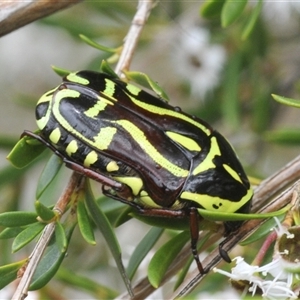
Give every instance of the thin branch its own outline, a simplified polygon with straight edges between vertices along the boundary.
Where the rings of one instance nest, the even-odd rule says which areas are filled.
[[[56,222],[54,221],[46,226],[43,231],[39,240],[27,261],[25,272],[24,272],[16,290],[11,300],[24,300],[27,296],[28,289],[35,271],[50,240],[55,230]],[[82,185],[82,176],[74,172],[66,188],[57,202],[53,210],[57,212],[60,216],[64,213],[72,195],[77,188]]]
[[[124,43],[121,55],[116,67],[115,72],[119,75],[117,76],[122,76],[122,72],[128,70],[130,66],[132,58],[140,36],[144,26],[153,7],[155,1],[151,0],[139,0],[137,11],[134,17]]]
[[[27,1],[0,1],[0,37],[13,31],[21,27],[39,19],[45,17],[82,1],[83,0],[70,0],[66,1],[52,0],[40,0],[38,1],[31,0]]]

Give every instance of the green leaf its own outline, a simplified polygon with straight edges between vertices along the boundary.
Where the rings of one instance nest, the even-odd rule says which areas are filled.
[[[118,76],[111,67],[106,60],[102,60],[100,67],[100,71],[112,76],[116,78],[120,78]]]
[[[144,216],[140,214],[135,210],[132,210],[129,215],[143,222],[152,226],[161,227],[166,229],[177,230],[189,230],[190,227],[188,218],[177,218],[172,219],[168,218],[151,216]]]
[[[0,267],[0,290],[2,289],[11,282],[17,279],[17,275],[20,268],[26,263],[27,259],[25,259],[11,264],[5,265]]]
[[[63,77],[69,75],[71,72],[72,74],[72,71],[65,69],[60,68],[55,66],[51,66],[51,67],[55,73],[61,77]]]
[[[158,216],[147,216],[141,215],[135,208],[129,207],[120,215],[120,219],[117,219],[116,226],[119,226],[128,220],[127,214],[132,218],[133,217],[142,222],[149,225],[166,229],[174,230],[179,231],[188,231],[190,228],[189,220],[188,217],[182,218],[174,218]],[[199,225],[199,230],[208,230],[215,231],[219,229],[219,225],[214,222],[202,219]]]
[[[56,214],[52,209],[50,209],[44,205],[39,201],[36,201],[35,204],[35,208],[38,215],[41,220],[46,222],[50,221],[55,218]]]
[[[66,252],[67,247],[68,243],[68,242],[64,228],[60,222],[56,222],[55,233],[55,237],[56,243],[62,253]]]
[[[79,35],[79,36],[84,42],[93,47],[99,50],[109,53],[116,53],[121,50],[119,49],[121,48],[110,48],[99,44],[86,36],[82,34]]]
[[[226,27],[230,25],[238,19],[241,15],[247,3],[247,0],[235,0],[237,1],[230,0],[226,0],[221,13],[221,21],[222,27]]]
[[[297,146],[300,145],[300,133],[299,129],[280,129],[282,130],[272,131],[268,131],[264,133],[264,137],[268,142],[272,142],[274,143],[288,145],[288,146],[295,145]]]
[[[118,227],[125,223],[131,219],[132,219],[133,215],[132,213],[136,212],[134,211],[136,210],[132,207],[128,206],[124,209],[123,207],[123,209],[120,213],[115,219],[113,225],[116,227]]]
[[[127,269],[127,273],[130,279],[132,279],[138,267],[142,261],[152,248],[160,237],[164,230],[165,229],[154,227],[150,229],[150,230],[138,245],[135,249],[130,258],[130,260]]]
[[[275,227],[277,224],[273,217],[265,222],[252,234],[247,238],[241,242],[239,244],[242,246],[244,246],[252,243],[270,234],[271,233],[271,229]],[[281,222],[284,218],[284,216],[282,216],[277,217]]]
[[[16,168],[24,168],[39,156],[46,148],[44,145],[39,142],[38,142],[33,138],[25,136],[21,138],[8,155],[7,158]]]
[[[261,219],[279,216],[285,213],[289,210],[291,206],[289,205],[288,205],[283,208],[277,211],[268,213],[250,214],[233,213],[219,212],[214,212],[203,209],[197,209],[200,215],[204,218],[208,220],[215,221],[240,221],[244,220]]]
[[[30,225],[20,233],[17,235],[13,242],[12,247],[12,252],[14,253],[21,249],[22,248],[30,242],[42,231],[45,226],[45,224],[40,223],[36,223],[31,225]]]
[[[222,8],[225,2],[225,0],[206,0],[202,5],[200,9],[200,13],[202,17],[207,18],[211,18],[219,16],[221,13]]]
[[[246,40],[250,35],[252,33],[257,21],[261,11],[262,10],[263,2],[262,0],[259,0],[251,14],[250,18],[247,23],[243,31],[242,36],[242,40]]]
[[[12,212],[5,212],[1,214],[0,215],[0,225],[6,227],[17,227],[26,225],[37,222],[37,214],[34,212],[14,211]]]
[[[57,155],[53,154],[48,161],[45,167],[44,168],[42,173],[39,179],[36,192],[36,198],[39,199],[45,190],[55,178],[61,168],[63,163],[62,161]]]
[[[65,253],[60,251],[60,250],[59,246],[55,243],[53,243],[53,244],[47,247],[47,251],[40,262],[37,268],[35,273],[31,284],[29,290],[37,290],[41,288],[47,284],[53,277],[57,271],[63,260],[65,256]]]
[[[128,79],[133,81],[139,84],[144,87],[149,88],[155,92],[158,96],[167,102],[169,101],[169,99],[167,95],[163,89],[154,81],[147,75],[141,72],[129,71],[131,72],[125,72],[125,74]]]
[[[90,294],[94,295],[93,299],[114,299],[118,296],[117,292],[112,290],[105,286],[101,285],[96,281],[90,279],[84,276],[76,274],[72,271],[70,271],[65,268],[61,267],[58,271],[56,275],[56,279],[57,279],[61,282],[65,283],[65,285],[69,287],[73,287],[77,290],[84,290]]]
[[[0,239],[8,239],[16,237],[18,234],[24,230],[24,228],[18,227],[13,227],[9,228],[5,228],[0,234]]]
[[[179,234],[165,244],[156,252],[151,261],[148,267],[148,278],[150,282],[153,287],[158,288],[166,272],[170,265],[176,258],[180,251],[190,238],[190,232],[184,231]]]
[[[67,247],[65,247],[65,251],[63,253],[61,246],[56,240],[55,234],[51,242],[46,249],[45,253],[42,258],[38,265],[33,277],[29,290],[37,290],[41,288],[47,284],[53,277],[56,273],[65,257],[67,251]],[[65,232],[67,241],[69,242],[77,222],[75,222],[65,227]]]
[[[87,209],[93,220],[96,225],[102,233],[113,256],[120,273],[128,291],[130,295],[134,295],[133,294],[131,287],[130,281],[125,271],[122,260],[120,247],[113,230],[107,218],[100,208],[97,204],[93,194],[90,187],[87,180],[86,188],[85,191],[86,191],[85,195],[86,205]]]
[[[94,231],[87,212],[84,202],[79,200],[77,204],[77,215],[79,228],[81,233],[83,237],[86,241],[87,242],[92,245],[95,245],[96,243],[94,235]]]
[[[286,97],[273,94],[272,95],[273,99],[278,102],[282,104],[285,104],[286,105],[295,107],[300,108],[300,100],[296,99],[288,98]]]
[[[107,201],[103,201],[99,202],[97,201],[98,205],[100,205],[102,210],[105,214],[109,220],[113,227],[117,227],[128,221],[128,220],[132,218],[124,213],[128,208],[129,206],[122,203],[120,201],[116,201],[109,198],[107,198]]]

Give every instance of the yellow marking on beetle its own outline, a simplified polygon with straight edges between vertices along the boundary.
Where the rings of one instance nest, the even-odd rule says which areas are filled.
[[[77,98],[80,96],[80,92],[73,90],[68,89],[58,90],[54,97],[52,103],[52,112],[59,124],[63,127],[68,131],[70,132],[74,132],[74,127],[69,124],[65,118],[61,115],[60,110],[60,103],[63,99],[67,97],[70,98]]]
[[[132,101],[133,102],[138,106],[146,110],[159,115],[166,115],[174,117],[178,119],[180,119],[192,124],[198,128],[200,128],[207,136],[211,135],[211,130],[200,123],[185,115],[179,112],[159,107],[146,103],[128,95]]]
[[[93,137],[94,141],[89,141],[89,143],[97,147],[97,149],[102,150],[106,150],[112,142],[113,138],[117,131],[117,129],[113,127],[103,127],[105,128],[101,128],[99,133],[98,134],[98,135]]]
[[[37,105],[41,103],[48,102],[50,102],[52,98],[55,91],[55,90],[59,87],[55,88],[42,95],[40,99],[38,100]]]
[[[78,145],[76,140],[72,140],[68,145],[66,148],[66,150],[65,150],[68,155],[69,156],[70,156],[75,153],[76,153],[76,152],[78,149]]]
[[[136,96],[140,93],[141,89],[131,84],[127,84],[126,89],[132,94]]]
[[[66,76],[66,77],[69,81],[77,83],[84,85],[87,85],[91,82],[85,78],[78,76],[77,73],[71,73]]]
[[[105,89],[103,92],[104,94],[109,96],[112,97],[113,97],[113,96],[115,92],[115,83],[112,81],[108,79],[105,79],[105,84],[106,82]]]
[[[100,97],[99,96],[99,100],[95,103],[95,105],[89,108],[89,109],[84,112],[84,114],[91,118],[94,118],[99,115],[100,111],[104,111],[107,105],[115,105],[112,102],[104,98]]]
[[[37,125],[40,130],[43,130],[47,124],[49,120],[51,110],[48,109],[47,112],[47,114],[39,119],[40,120],[36,120]],[[49,110],[49,114],[48,112]]]
[[[149,141],[145,135],[143,131],[142,131],[135,125],[131,122],[127,120],[121,120],[112,122],[118,124],[124,128],[147,154],[150,158],[151,157],[154,162],[166,169],[175,176],[178,177],[187,177],[189,173],[189,171],[181,168],[178,166],[172,163],[167,159],[160,154],[157,150]]]
[[[81,95],[78,91],[72,90],[61,90],[56,94],[55,100],[53,104],[52,111],[56,119],[59,123],[65,130],[69,132],[82,141],[100,150],[104,150],[107,149],[111,142],[115,133],[116,133],[117,129],[113,127],[108,127],[102,128],[97,135],[92,138],[94,139],[89,139],[76,130],[73,125],[68,122],[68,120],[63,117],[60,112],[60,103],[65,97],[72,98],[77,98]]]
[[[219,157],[221,154],[217,141],[215,137],[212,137],[211,140],[211,145],[210,150],[206,157],[205,158],[194,170],[192,174],[195,175],[196,175],[209,169],[215,168],[215,164],[213,162],[214,157],[218,155]]]
[[[171,208],[174,210],[178,210],[183,208],[184,207],[184,203],[181,201],[177,199],[173,204]]]
[[[63,90],[58,90],[53,100],[55,104],[53,104],[53,110],[54,108],[58,109],[61,101],[62,100],[65,98],[79,98],[81,94],[80,92],[75,90],[69,89],[61,89]]]
[[[43,130],[46,126],[48,123],[50,118],[51,112],[52,103],[51,102],[53,98],[53,94],[55,90],[55,89],[52,90],[46,93],[38,100],[37,105],[37,106],[40,104],[49,102],[49,104],[45,115],[40,118],[41,119],[36,120],[37,125],[40,130]]]
[[[80,95],[80,92],[73,90],[60,90],[56,95],[55,100],[53,103],[52,112],[58,122],[65,130],[69,132],[82,141],[100,150],[106,150],[112,141],[114,136],[117,131],[117,129],[113,127],[106,127],[102,128],[97,135],[92,138],[94,139],[89,139],[79,132],[74,127],[74,125],[69,123],[69,121],[62,116],[60,112],[60,103],[65,97],[77,99]]]
[[[107,164],[106,168],[107,172],[111,172],[118,171],[119,169],[119,167],[116,161],[111,161]]]
[[[148,194],[145,190],[142,190],[140,193],[138,200],[142,205],[143,203],[143,206],[153,208],[161,208],[161,206],[155,203],[153,200]]]
[[[180,196],[181,199],[183,199],[196,202],[200,205],[205,209],[209,211],[214,211],[232,213],[236,212],[239,209],[245,204],[250,201],[250,200],[253,195],[253,190],[250,188],[247,192],[245,196],[241,198],[238,202],[231,201],[226,199],[223,199],[219,197],[215,197],[204,194],[200,194],[188,192],[187,191],[183,192]]]
[[[175,132],[167,131],[166,134],[173,140],[177,143],[181,145],[185,148],[191,151],[201,151],[201,147],[192,139],[183,135],[179,134]]]
[[[226,170],[235,180],[241,182],[239,183],[243,183],[240,177],[237,172],[228,165],[227,164],[223,164],[223,166]]]
[[[49,139],[55,144],[57,144],[61,136],[61,133],[59,128],[55,128],[51,133],[49,136]]]
[[[114,179],[119,182],[123,183],[131,188],[132,190],[133,195],[137,196],[140,192],[143,186],[143,182],[141,178],[135,177],[115,177],[113,176]]]
[[[88,167],[95,163],[98,159],[98,154],[93,150],[90,152],[89,152],[85,158],[84,162],[83,163],[84,166]]]

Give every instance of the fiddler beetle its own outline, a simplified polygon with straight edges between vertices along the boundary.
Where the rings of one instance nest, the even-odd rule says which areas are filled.
[[[40,133],[36,134],[26,131],[22,134],[38,139],[63,159],[67,167],[103,184],[103,193],[109,197],[132,206],[141,214],[147,216],[174,218],[188,218],[191,232],[191,249],[200,272],[204,273],[196,248],[199,232],[199,207],[213,212],[248,213],[253,193],[246,175],[232,147],[222,135],[201,119],[183,112],[180,108],[171,106],[163,100],[133,85],[107,74],[90,71],[80,71],[66,76],[58,87],[44,94],[36,105],[36,118]],[[226,221],[225,226],[225,236],[239,228],[241,221]],[[220,243],[220,254],[226,261],[230,260]]]

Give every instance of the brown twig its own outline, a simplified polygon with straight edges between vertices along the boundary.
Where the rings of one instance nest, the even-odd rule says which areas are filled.
[[[29,286],[32,278],[40,260],[55,230],[56,223],[55,221],[48,224],[44,229],[39,240],[28,259],[25,268],[26,268],[24,272],[16,290],[11,300],[22,300],[26,298]],[[74,172],[66,188],[57,202],[53,210],[57,212],[59,217],[64,213],[72,195],[76,189],[82,185],[82,176]]]
[[[137,12],[136,13],[131,24],[131,26],[125,39],[125,40],[120,58],[115,69],[116,74],[121,77],[123,71],[129,70],[130,64],[140,36],[144,26],[152,9],[154,5],[154,0],[140,0],[138,4]]]
[[[50,0],[37,1],[31,0],[29,1],[0,1],[0,37],[5,35],[17,29],[34,21],[52,14],[82,1],[83,0],[70,0],[66,1]]]

